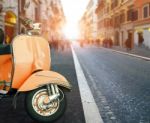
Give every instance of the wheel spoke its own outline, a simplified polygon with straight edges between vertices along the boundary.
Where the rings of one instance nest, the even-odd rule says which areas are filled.
[[[58,110],[59,106],[59,99],[54,100],[53,102],[49,103],[46,104],[44,101],[47,97],[48,96],[47,91],[46,89],[44,89],[37,91],[34,95],[32,100],[32,104],[35,111],[39,114],[43,116],[49,116],[53,114]]]
[[[64,95],[64,92],[62,90],[58,89],[60,95],[57,97],[53,96],[55,95],[50,95],[54,97],[49,97],[47,92],[47,88],[45,88],[41,87],[41,88],[36,89],[28,93],[27,94],[25,100],[25,104],[27,105],[25,105],[29,115],[30,115],[32,119],[37,120],[39,122],[52,122],[60,117],[64,112],[65,111],[66,99]],[[51,98],[51,102],[50,100]]]

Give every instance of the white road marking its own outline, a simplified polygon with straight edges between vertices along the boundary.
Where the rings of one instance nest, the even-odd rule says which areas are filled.
[[[73,47],[71,47],[73,55],[75,67],[78,81],[80,93],[83,107],[85,119],[86,121],[86,123],[103,123],[103,121],[99,112],[98,108],[96,104],[93,96],[89,87],[87,83],[87,81],[84,74],[79,62],[74,50]]]
[[[131,56],[138,58],[144,59],[145,60],[150,61],[150,58],[148,57],[146,57],[138,55],[131,53],[129,53],[125,52],[112,49],[104,48],[105,49],[115,52],[126,55]],[[101,48],[103,48],[102,46]]]
[[[111,50],[115,52],[116,52],[127,55],[139,58],[146,60],[148,60],[149,62],[150,58],[148,57],[147,57],[136,55],[131,53],[121,52],[123,51]]]

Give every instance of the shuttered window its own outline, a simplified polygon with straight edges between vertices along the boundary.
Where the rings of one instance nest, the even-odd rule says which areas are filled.
[[[147,4],[143,6],[143,18],[148,18],[150,15],[150,4]]]
[[[147,6],[143,8],[143,12],[144,18],[147,18],[148,16],[148,6]]]

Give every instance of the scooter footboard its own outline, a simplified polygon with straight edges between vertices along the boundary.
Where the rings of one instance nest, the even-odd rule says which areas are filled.
[[[69,89],[69,90],[71,89],[71,85],[70,84],[65,77],[58,73],[53,71],[41,71],[37,72],[31,75],[18,90],[19,92],[23,92],[33,90],[37,88],[41,87],[48,84],[56,84],[65,88]]]

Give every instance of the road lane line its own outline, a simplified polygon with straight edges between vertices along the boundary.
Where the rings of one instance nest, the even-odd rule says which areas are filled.
[[[117,52],[118,53],[127,55],[139,58],[150,61],[150,58],[148,57],[146,57],[138,55],[131,53],[121,52],[123,51],[112,50],[113,52]]]
[[[74,61],[76,72],[79,88],[82,102],[84,113],[85,118],[86,122],[87,123],[103,123],[103,121],[99,112],[98,108],[96,104],[93,96],[89,87],[86,79],[82,69],[79,62],[75,52],[73,48],[74,47],[71,47]]]
[[[150,58],[148,57],[137,55],[133,53],[129,53],[122,51],[111,49],[101,47],[101,48],[109,50],[115,52],[126,55],[138,58],[143,59],[149,61],[150,61]]]

